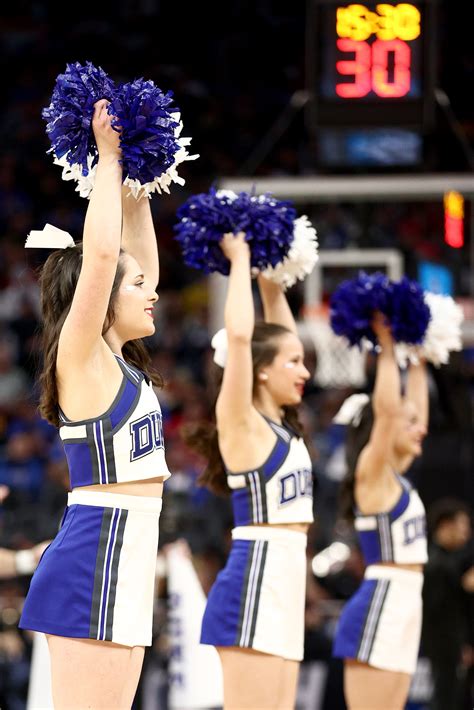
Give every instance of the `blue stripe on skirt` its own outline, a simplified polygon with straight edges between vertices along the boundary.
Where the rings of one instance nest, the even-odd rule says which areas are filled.
[[[105,510],[112,510],[96,506],[72,505],[67,509],[63,524],[57,536],[46,550],[32,579],[19,624],[20,628],[33,630],[56,635],[80,638],[90,638],[90,632],[94,585],[102,522]]]
[[[201,643],[217,646],[239,646],[238,640],[240,636],[242,597],[246,595],[249,560],[255,541],[237,539],[233,541],[231,551],[225,567],[218,575],[208,597],[207,603],[202,622]]]
[[[367,580],[363,580],[360,587],[350,599],[344,607],[339,620],[333,647],[333,656],[341,658],[348,658],[357,659],[358,654],[364,631],[365,625],[378,581],[377,579],[371,579]]]

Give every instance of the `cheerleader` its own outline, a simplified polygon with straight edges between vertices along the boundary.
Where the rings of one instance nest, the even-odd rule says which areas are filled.
[[[296,412],[309,374],[304,364],[303,346],[297,336],[295,323],[281,287],[259,275],[259,286],[264,308],[265,323],[254,324],[249,245],[241,234],[225,234],[220,245],[231,266],[225,309],[225,331],[213,340],[216,347],[215,360],[225,369],[216,405],[216,431],[207,436],[204,428],[189,439],[210,461],[200,481],[213,491],[231,493],[235,527],[232,532],[232,547],[227,563],[210,592],[202,624],[201,642],[217,647],[223,668],[225,710],[294,707],[299,663],[303,655],[307,528],[313,520],[312,467]]]
[[[68,505],[59,533],[44,554],[33,577],[19,627],[46,633],[51,659],[54,708],[131,708],[140,675],[145,647],[151,643],[155,571],[163,481],[170,476],[165,460],[160,406],[152,385],[161,381],[149,368],[149,359],[140,338],[154,334],[153,310],[157,300],[158,255],[148,199],[137,201],[122,194],[122,171],[118,132],[113,128],[105,99],[95,103],[92,124],[99,155],[95,182],[85,220],[83,243],[54,251],[45,262],[40,281],[42,302],[44,363],[40,381],[42,386],[40,410],[45,419],[58,426],[68,462],[71,488]]]
[[[427,560],[425,510],[418,494],[403,476],[415,458],[421,455],[428,419],[428,397],[427,376],[424,364],[410,365],[405,396],[401,396],[401,384],[390,325],[381,313],[376,313],[372,326],[378,340],[380,352],[377,358],[375,386],[371,401],[366,395],[354,395],[345,402],[335,419],[336,423],[349,424],[347,446],[348,473],[344,485],[345,512],[354,522],[367,567],[362,585],[346,605],[340,618],[334,645],[334,655],[344,659],[344,690],[349,710],[399,710],[404,709],[412,675],[416,667],[421,630],[423,567]]]

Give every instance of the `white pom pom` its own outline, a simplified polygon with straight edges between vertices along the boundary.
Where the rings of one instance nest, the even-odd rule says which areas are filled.
[[[416,364],[422,359],[431,362],[437,367],[449,362],[449,352],[462,350],[461,325],[464,318],[462,308],[449,296],[442,295],[426,292],[424,298],[431,311],[431,319],[425,335],[424,341],[418,346],[410,346],[404,343],[400,343],[395,346],[396,355],[400,366],[404,367],[410,362]]]
[[[401,342],[397,342],[395,345],[395,355],[400,368],[405,369],[410,364],[419,364],[421,356],[420,353],[421,346],[417,345],[411,345]]]
[[[214,353],[213,359],[216,364],[224,369],[227,361],[228,347],[228,340],[226,328],[222,328],[214,334],[211,341],[211,345],[215,352]]]
[[[462,309],[451,297],[432,293],[426,293],[425,300],[430,308],[432,317],[421,349],[422,356],[437,366],[448,362],[450,351],[460,351],[462,348],[461,327],[464,317]]]
[[[93,188],[95,180],[96,168],[95,164],[92,168],[92,163],[94,159],[94,155],[88,154],[87,161],[88,173],[85,177],[82,173],[82,167],[78,164],[74,164],[70,165],[64,155],[61,159],[54,156],[54,163],[62,167],[62,179],[66,181],[73,180],[77,182],[76,191],[79,192],[80,196],[88,199]]]
[[[278,284],[285,290],[295,284],[297,280],[303,280],[313,269],[315,264],[318,259],[318,245],[316,231],[312,226],[307,216],[303,215],[294,221],[294,227],[293,240],[288,254],[281,263],[274,267],[269,267],[262,272],[263,276]]]

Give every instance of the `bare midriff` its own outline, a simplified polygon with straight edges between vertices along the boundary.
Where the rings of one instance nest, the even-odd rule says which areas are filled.
[[[255,527],[262,527],[281,528],[298,531],[306,534],[309,527],[309,523],[298,523],[276,524],[261,523],[259,524],[254,524]]]
[[[421,572],[423,571],[423,564],[404,564],[394,563],[382,562],[378,562],[373,565],[377,566],[391,567],[410,571]]]
[[[123,483],[105,484],[99,484],[79,487],[75,490],[85,490],[104,493],[104,492],[117,494],[141,496],[146,497],[162,497],[163,489],[163,483],[160,478],[149,479]]]

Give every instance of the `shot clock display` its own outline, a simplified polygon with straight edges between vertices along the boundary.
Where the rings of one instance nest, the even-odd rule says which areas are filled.
[[[374,11],[363,5],[355,4],[337,7],[336,12],[336,57],[327,57],[335,69],[333,86],[336,95],[342,98],[361,98],[374,95],[380,98],[411,96],[420,96],[419,65],[419,40],[421,32],[421,12],[415,5],[404,3],[393,5],[384,3],[377,4]]]
[[[434,0],[380,3],[375,2],[353,3],[336,0],[313,0],[312,17],[309,24],[315,32],[308,31],[309,82],[308,87],[313,97],[312,119],[318,134],[319,156],[323,163],[341,164],[358,164],[415,165],[421,162],[423,137],[433,112],[434,52]]]
[[[323,49],[321,60],[321,97],[345,101],[353,99],[379,100],[399,98],[420,98],[422,90],[421,64],[422,52],[423,20],[420,5],[404,3],[394,4],[367,3],[327,6],[322,27]]]
[[[347,99],[376,98],[383,99],[397,98],[405,96],[419,97],[421,93],[420,58],[421,14],[419,8],[412,4],[404,3],[394,5],[382,4],[375,5],[373,10],[365,5],[349,5],[336,7],[336,42],[326,43],[324,62],[327,68],[326,79],[323,83],[323,95]]]

